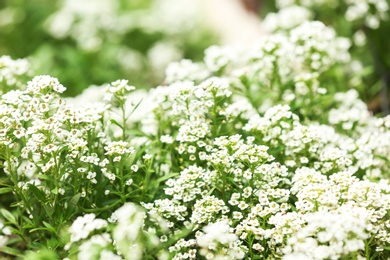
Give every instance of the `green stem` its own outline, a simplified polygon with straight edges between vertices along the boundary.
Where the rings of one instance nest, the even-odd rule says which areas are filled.
[[[142,196],[143,200],[145,196],[146,195],[147,189],[148,188],[151,177],[152,172],[150,168],[152,167],[148,166],[147,170],[146,168],[146,173],[142,189]],[[151,163],[150,164],[151,166]]]
[[[10,158],[10,152],[8,147],[7,146],[6,153],[6,159],[8,166],[9,173],[12,181],[14,185],[16,195],[20,197],[24,203],[30,213],[31,215],[33,211],[24,195],[22,190],[18,185],[18,179],[17,172],[14,172],[12,168],[12,164]]]
[[[121,104],[122,120],[123,120],[122,131],[122,140],[124,141],[126,140],[126,136],[125,132],[127,119],[126,117],[125,104]]]
[[[121,200],[124,204],[126,202],[125,187],[123,171],[123,166],[121,165],[119,170],[120,180],[120,187],[121,185],[120,192]]]
[[[370,260],[370,252],[369,241],[366,240],[364,241],[365,245],[365,252],[366,260]]]
[[[119,200],[114,203],[110,205],[100,208],[91,209],[87,209],[82,207],[79,208],[83,209],[81,210],[88,213],[92,213],[106,211],[112,208],[113,208],[119,204],[123,203],[122,202],[122,200]]]

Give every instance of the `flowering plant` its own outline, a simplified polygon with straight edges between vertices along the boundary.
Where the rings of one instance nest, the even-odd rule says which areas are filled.
[[[196,63],[186,59],[167,67],[166,84],[149,91],[138,91],[124,79],[93,90],[102,98],[97,102],[88,102],[89,94],[73,99],[64,99],[59,95],[66,89],[56,79],[49,76],[35,76],[25,88],[9,91],[0,97],[0,155],[3,172],[1,192],[5,201],[0,216],[3,223],[0,252],[32,259],[40,257],[71,259],[363,259],[389,259],[390,191],[389,177],[390,133],[390,117],[378,118],[371,114],[354,89],[356,81],[350,70],[349,41],[336,35],[333,29],[319,22],[306,22],[286,33],[277,33],[263,39],[251,49],[213,46],[206,50],[204,62]]]
[[[263,11],[264,15],[264,29],[269,32],[281,32],[288,31],[308,20],[318,20],[330,25],[336,30],[337,34],[342,35],[351,39],[351,47],[349,51],[353,61],[350,65],[355,74],[359,74],[364,83],[356,88],[364,101],[369,102],[370,109],[377,112],[381,111],[389,114],[389,94],[390,83],[389,79],[390,63],[390,51],[387,37],[387,33],[390,29],[390,18],[389,16],[390,0],[363,0],[357,1],[347,0],[337,1],[331,0],[327,1],[321,0],[277,0],[275,1],[264,1]]]

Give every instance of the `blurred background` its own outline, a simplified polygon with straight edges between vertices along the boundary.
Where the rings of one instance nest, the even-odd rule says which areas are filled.
[[[33,67],[33,74],[49,74],[57,78],[68,88],[66,95],[75,96],[91,85],[100,85],[118,79],[128,79],[131,84],[141,88],[149,88],[162,83],[166,66],[171,62],[185,58],[197,61],[201,60],[205,49],[212,44],[232,44],[249,45],[263,35],[290,30],[305,20],[319,20],[335,28],[339,36],[343,36],[351,39],[351,51],[354,69],[364,81],[355,85],[363,100],[367,102],[371,111],[389,114],[390,58],[390,25],[389,10],[390,0],[254,0],[50,0],[0,0],[0,56],[9,55],[13,58],[28,58]]]
[[[193,1],[163,0],[38,0],[0,0],[0,55],[9,55],[13,58],[28,58],[33,67],[34,74],[48,74],[58,78],[68,89],[66,94],[72,96],[79,94],[82,90],[92,84],[98,85],[118,79],[128,79],[134,85],[140,88],[147,88],[161,83],[167,63],[185,58],[196,60],[202,59],[204,49],[217,41],[215,36],[203,26],[201,14],[198,4]]]

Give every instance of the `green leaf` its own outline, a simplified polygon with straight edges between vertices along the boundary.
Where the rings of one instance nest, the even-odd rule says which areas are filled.
[[[5,246],[0,248],[0,252],[10,255],[20,257],[23,255],[18,251],[16,249]]]
[[[81,196],[81,193],[77,193],[79,194],[74,195],[71,200],[70,200],[68,205],[71,207],[75,208],[76,207],[79,200]]]
[[[46,180],[50,182],[54,182],[54,178],[53,177],[41,174],[38,174],[38,178],[44,180]]]
[[[146,145],[142,145],[144,146],[139,147],[139,149],[137,149],[137,151],[135,155],[135,158],[137,158],[144,152],[149,148],[155,145],[156,145],[156,141],[154,141],[149,143]]]
[[[59,243],[58,239],[52,237],[52,238],[46,240],[46,247],[51,249],[56,248],[57,248],[60,242]]]
[[[53,251],[45,248],[40,248],[37,252],[29,251],[27,252],[23,258],[25,260],[55,260],[59,259],[58,255]]]
[[[377,258],[377,257],[379,254],[379,252],[375,252],[371,257],[370,260],[378,259]]]
[[[132,135],[137,136],[141,136],[149,138],[147,139],[151,139],[153,138],[149,135],[138,129],[126,129],[126,132]]]
[[[207,196],[210,196],[216,188],[217,187],[214,187],[211,189],[210,190],[207,194]]]
[[[55,189],[51,190],[51,193],[55,195],[58,194],[58,188],[53,188]]]
[[[129,115],[129,117],[132,115],[139,106],[143,100],[142,98],[135,106],[132,110]]]
[[[23,203],[20,201],[16,202],[12,202],[10,205],[10,207],[20,207]]]
[[[386,161],[389,161],[389,157],[381,155],[374,155],[374,157],[379,158]]]
[[[13,191],[13,188],[9,187],[5,187],[7,188],[0,188],[0,194],[3,194],[8,193]]]
[[[116,125],[122,129],[123,129],[123,127],[120,123],[119,125],[119,122],[115,121],[117,120],[111,119],[110,122],[115,125]]]
[[[66,220],[72,216],[75,211],[76,208],[81,196],[81,193],[78,193],[72,197],[68,203],[68,205],[65,211],[64,217]]]
[[[103,201],[101,205],[104,206],[112,205],[113,204],[119,200],[117,199],[113,199],[109,200],[105,200],[104,203]]]
[[[30,229],[34,227],[35,226],[31,224],[27,224],[22,227],[24,229]]]
[[[44,221],[42,223],[53,233],[57,233],[57,230],[50,224]]]
[[[54,212],[54,209],[51,207],[47,205],[42,206],[44,207],[45,211],[50,218],[53,214]]]
[[[157,182],[159,183],[171,178],[172,177],[179,175],[179,173],[170,173],[172,174],[168,174],[161,177],[156,180],[156,182]]]
[[[24,234],[20,231],[17,229],[11,227],[10,229],[11,229],[12,234],[19,235],[19,236],[23,236]]]
[[[46,199],[46,196],[43,191],[42,191],[37,187],[34,185],[30,184],[28,185],[29,189],[40,202],[45,203]]]
[[[1,209],[0,211],[3,217],[8,221],[12,223],[17,223],[16,220],[15,216],[12,213],[5,209]]]
[[[47,231],[51,233],[53,233],[51,229],[44,227],[46,228],[41,227],[43,228],[35,228],[30,230],[29,233],[32,233],[38,231]]]
[[[72,248],[68,251],[68,256],[76,255],[79,251],[80,250],[79,247],[75,246],[74,247],[70,247]]]

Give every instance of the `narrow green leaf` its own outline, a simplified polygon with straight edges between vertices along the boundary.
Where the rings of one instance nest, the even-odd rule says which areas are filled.
[[[37,187],[34,185],[30,184],[28,185],[29,189],[40,202],[45,203],[46,199],[46,196],[43,191],[42,191]]]
[[[113,204],[119,200],[117,199],[110,199],[112,200],[107,200],[103,201],[101,205],[104,206],[112,205]]]
[[[211,189],[210,190],[207,194],[207,196],[210,196],[216,188],[217,187],[214,187]]]
[[[149,135],[138,129],[126,129],[126,132],[132,135],[137,136],[143,136],[149,138],[147,139],[151,139],[153,138]]]
[[[150,147],[156,144],[156,142],[151,142],[146,145],[144,145],[138,148],[136,153],[135,158],[137,158]]]
[[[20,207],[22,204],[23,203],[19,201],[17,202],[12,202],[10,205],[10,207]]]
[[[16,219],[14,215],[12,213],[5,209],[1,209],[0,211],[2,216],[8,221],[12,223],[16,223]]]
[[[179,175],[179,173],[170,173],[172,174],[168,174],[161,177],[156,180],[156,182],[157,182],[159,183],[171,178],[175,176]]]
[[[13,191],[13,188],[9,187],[5,187],[7,188],[0,188],[0,194],[3,194],[8,193]]]
[[[81,195],[80,192],[72,197],[68,203],[68,205],[65,211],[64,217],[66,220],[68,219],[73,215],[76,210],[78,203],[80,199]]]
[[[9,245],[18,244],[24,241],[22,239],[20,236],[14,236],[9,237],[9,238],[7,242],[8,247]]]
[[[52,233],[57,233],[57,230],[50,224],[44,221],[42,222],[50,231],[51,229]]]
[[[379,254],[379,252],[375,252],[371,257],[370,260],[378,259],[377,258],[377,257]]]
[[[44,180],[51,181],[49,182],[54,182],[54,178],[53,177],[41,174],[38,174],[38,178]]]
[[[51,233],[52,233],[52,230],[48,228],[44,227],[46,228],[35,228],[30,230],[29,233],[32,233],[38,231],[47,231]]]
[[[117,120],[111,119],[110,122],[115,125],[116,125],[122,129],[123,128],[121,124],[118,123],[120,122],[115,121]]]
[[[30,229],[34,227],[32,224],[27,224],[22,227],[24,229]]]
[[[10,228],[12,233],[13,234],[21,236],[23,236],[23,233],[17,229],[13,228]]]
[[[142,102],[143,100],[142,98],[135,106],[132,110],[129,115],[129,117],[132,115]]]
[[[75,208],[76,207],[81,196],[81,193],[77,193],[79,194],[74,195],[70,201],[69,202],[69,206],[73,208]]]
[[[23,255],[18,251],[16,249],[5,246],[0,248],[0,252],[10,255],[20,257]]]
[[[47,205],[44,205],[45,212],[46,212],[49,217],[51,217],[53,214],[54,213],[54,209],[51,207]]]

